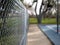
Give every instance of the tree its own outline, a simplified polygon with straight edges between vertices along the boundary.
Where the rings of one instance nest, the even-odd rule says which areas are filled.
[[[42,19],[42,16],[44,16],[44,18],[47,11],[52,9],[52,8],[56,6],[56,4],[54,0],[47,0],[44,4],[44,0],[42,0],[41,7],[40,5],[39,15],[37,15],[36,11],[38,2],[38,0],[34,0],[34,2],[37,2],[36,4],[35,11],[38,22],[39,23],[41,23]],[[42,8],[42,7],[43,5],[44,7],[42,14],[41,12]],[[45,5],[46,6],[44,6],[44,5]]]
[[[22,2],[25,0],[20,0]]]
[[[41,5],[39,12],[40,12],[38,16],[36,10],[37,8],[38,0],[36,0],[37,2],[35,7],[35,11],[38,22],[38,24],[40,24],[42,19],[41,8],[42,10],[42,2]]]

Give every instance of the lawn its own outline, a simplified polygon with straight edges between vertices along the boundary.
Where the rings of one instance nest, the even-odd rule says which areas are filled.
[[[57,22],[56,23],[56,18],[44,18],[46,19],[42,19],[42,24],[56,24]],[[29,21],[30,24],[37,24],[37,18],[30,18]]]

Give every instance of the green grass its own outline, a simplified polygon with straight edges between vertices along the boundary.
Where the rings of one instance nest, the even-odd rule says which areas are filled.
[[[56,24],[56,18],[44,18],[46,19],[42,19],[42,24]],[[30,18],[29,20],[30,24],[37,24],[37,18]]]
[[[56,18],[44,18],[46,19],[42,19],[42,24],[56,24],[57,22],[56,23]]]
[[[37,24],[37,19],[35,18],[29,18],[29,23],[32,24]]]

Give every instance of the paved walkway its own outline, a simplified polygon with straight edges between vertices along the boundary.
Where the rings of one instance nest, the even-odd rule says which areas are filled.
[[[50,41],[48,39],[40,30],[36,24],[31,24],[29,27],[28,37],[27,44],[28,45],[52,45]]]

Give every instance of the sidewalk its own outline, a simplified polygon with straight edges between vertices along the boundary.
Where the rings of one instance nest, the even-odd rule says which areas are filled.
[[[52,45],[50,41],[48,39],[40,30],[36,24],[31,24],[29,27],[28,37],[27,41],[27,45]]]

